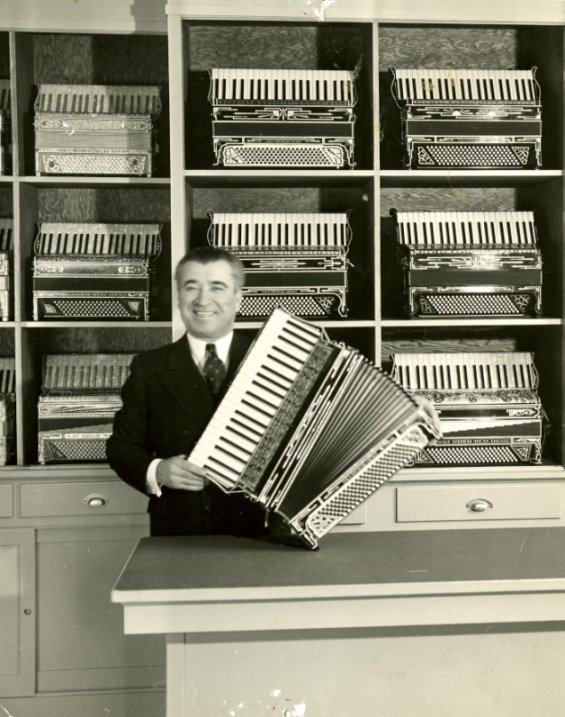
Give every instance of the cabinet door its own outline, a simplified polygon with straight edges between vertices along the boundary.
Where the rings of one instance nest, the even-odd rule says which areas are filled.
[[[0,533],[0,696],[20,696],[33,694],[35,687],[35,590],[34,529],[2,529]]]

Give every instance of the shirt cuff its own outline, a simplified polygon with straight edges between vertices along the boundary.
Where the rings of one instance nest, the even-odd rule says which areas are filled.
[[[147,469],[146,476],[146,485],[147,491],[150,495],[154,495],[160,497],[162,493],[161,488],[157,480],[156,473],[158,465],[162,459],[158,458],[152,460]]]

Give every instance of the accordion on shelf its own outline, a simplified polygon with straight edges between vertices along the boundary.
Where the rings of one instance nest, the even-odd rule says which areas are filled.
[[[542,262],[533,212],[404,212],[390,210],[395,222],[400,259],[404,267],[406,296],[409,316],[413,317],[456,316],[514,316],[539,315],[542,309]]]
[[[54,223],[44,222],[39,224],[33,263],[33,308],[34,320],[73,320],[78,319],[149,320],[154,263],[161,250],[161,224],[98,224]]]
[[[246,317],[267,317],[278,305],[293,314],[314,318],[347,315],[347,255],[351,238],[351,232],[347,213],[210,213],[209,243],[213,246],[226,249],[238,257],[244,265],[246,281],[239,315]]]
[[[151,176],[153,169],[153,156],[157,147],[154,141],[154,127],[161,110],[160,88],[156,86],[73,85],[53,84],[40,84],[35,104],[35,146],[36,174],[71,175],[114,175]]]
[[[0,357],[0,465],[5,465],[13,460],[15,453],[15,444],[16,432],[15,428],[16,420],[15,385],[15,359],[12,357]]]
[[[289,532],[311,548],[316,548],[319,539],[424,448],[431,438],[439,435],[436,416],[428,402],[415,400],[353,348],[329,341],[322,329],[276,308],[260,331],[210,422],[189,456],[189,460],[205,469],[210,479],[226,492],[242,491],[267,510],[275,513]]]
[[[114,414],[121,406],[121,388],[127,377],[133,354],[49,354],[44,357],[42,394],[38,400],[38,459],[41,464],[52,462],[106,461],[105,445],[112,431]]]
[[[12,316],[13,293],[12,289],[13,259],[13,222],[12,218],[0,218],[0,321],[9,321]]]
[[[530,70],[391,69],[393,76],[393,96],[401,111],[403,153],[406,168],[447,168],[528,169],[541,167],[541,113],[540,92],[535,67]]]
[[[212,106],[213,148],[217,164],[226,167],[318,167],[340,168],[353,166],[354,138],[355,75],[352,71],[340,70],[238,69],[211,68],[210,73],[210,85],[209,100]]]
[[[413,395],[431,401],[439,417],[443,436],[433,445],[427,446],[418,453],[415,463],[423,465],[460,465],[540,463],[546,419],[538,394],[539,379],[532,352],[477,352],[459,353],[428,352],[424,353],[393,353],[392,378]]]
[[[10,173],[11,163],[11,122],[10,81],[6,79],[0,79],[0,175],[4,175]]]

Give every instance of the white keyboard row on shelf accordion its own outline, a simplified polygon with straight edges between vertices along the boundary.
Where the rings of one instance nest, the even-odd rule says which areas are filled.
[[[542,458],[542,443],[547,427],[547,421],[538,393],[539,379],[532,352],[501,352],[491,351],[451,353],[438,352],[410,353],[400,352],[393,354],[392,376],[407,392],[432,402],[440,420],[442,436],[435,444],[426,447],[416,456],[415,463],[421,465],[496,465],[528,463],[539,464]]]
[[[13,461],[15,457],[16,443],[16,406],[15,393],[16,389],[15,384],[15,361],[14,357],[0,357],[0,465],[5,465]]]
[[[400,260],[404,268],[405,292],[408,313],[410,317],[534,316],[542,313],[542,260],[534,214],[530,211],[494,212],[403,212],[392,209],[391,214],[395,223]]]
[[[354,107],[356,103],[354,72],[344,70],[316,70],[211,68],[210,73],[210,87],[209,98],[212,108],[213,148],[217,165],[228,167],[262,167],[333,168],[352,167],[354,151]]]
[[[71,353],[67,354],[49,354],[44,356],[42,393],[38,402],[38,461],[42,464],[54,462],[106,461],[106,442],[112,432],[114,415],[121,406],[121,388],[129,373],[129,367],[134,354],[116,353],[82,354]]]
[[[210,479],[226,492],[242,491],[282,521],[290,534],[296,536],[308,547],[316,548],[320,538],[367,498],[439,434],[436,416],[429,403],[415,400],[356,350],[329,340],[322,329],[281,309],[275,309],[256,338],[214,415],[190,455],[189,460],[205,469]]]
[[[0,79],[0,175],[4,175],[9,173],[11,168],[11,102],[10,81],[7,79]]]
[[[151,177],[153,170],[153,159],[157,149],[154,137],[155,123],[161,111],[160,88],[155,86],[86,85],[40,84],[35,104],[35,155],[37,175],[118,175]]]
[[[401,69],[391,68],[393,79],[392,93],[401,111],[404,163],[407,168],[433,169],[438,168],[489,169],[530,169],[540,167],[542,162],[542,132],[540,91],[535,67],[530,70]]]
[[[0,321],[9,321],[13,315],[13,218],[0,218]]]
[[[208,238],[210,245],[227,250],[239,258],[245,268],[245,284],[239,313],[241,317],[264,318],[279,306],[296,315],[313,318],[347,315],[347,287],[348,251],[351,239],[351,231],[347,213],[221,213],[209,212],[210,224]]]
[[[151,300],[155,261],[161,250],[161,224],[134,224],[58,223],[44,222],[39,225],[34,247],[33,274],[33,320],[149,320],[151,316]]]

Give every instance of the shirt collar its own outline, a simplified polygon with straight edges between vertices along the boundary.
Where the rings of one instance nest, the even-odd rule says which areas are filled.
[[[215,343],[217,354],[227,368],[230,347],[233,337],[233,330],[231,332],[215,341],[203,340],[186,333],[187,338],[192,357],[199,368],[203,367],[206,357],[206,345],[209,343]]]

